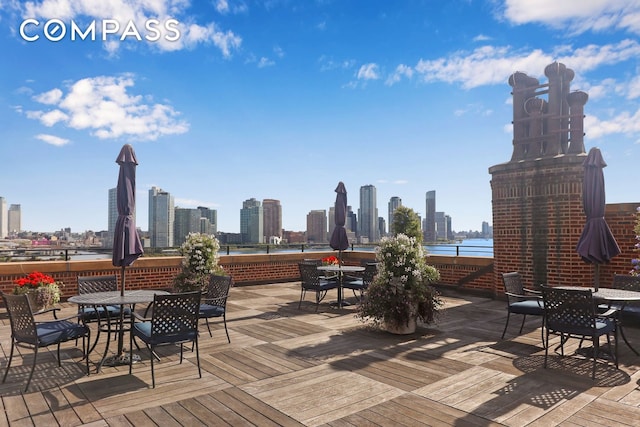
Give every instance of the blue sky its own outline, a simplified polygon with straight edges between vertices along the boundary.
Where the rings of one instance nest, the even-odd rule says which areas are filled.
[[[350,205],[358,209],[360,186],[374,184],[377,189],[379,215],[386,217],[389,197],[400,196],[404,205],[424,214],[426,191],[436,190],[437,209],[451,216],[454,230],[480,230],[482,221],[491,222],[490,166],[509,161],[512,153],[512,106],[508,76],[520,70],[545,82],[544,66],[558,60],[576,72],[570,88],[590,94],[585,109],[585,149],[599,146],[608,165],[605,175],[608,204],[640,201],[633,182],[640,150],[640,1],[581,0],[569,1],[535,0],[397,0],[205,0],[88,1],[52,0],[23,2],[0,0],[0,160],[0,196],[22,208],[22,229],[49,232],[71,226],[73,232],[107,229],[107,190],[116,186],[118,169],[115,159],[123,144],[132,143],[137,155],[137,224],[148,229],[148,189],[155,185],[174,195],[177,207],[207,206],[218,210],[219,231],[239,232],[239,210],[244,200],[272,198],[282,201],[284,229],[304,231],[309,210],[330,208],[338,181],[346,183]],[[95,39],[71,37],[72,20],[82,32],[96,21]],[[52,19],[50,38],[55,38],[57,21],[68,31],[60,41],[49,41],[43,29]]]

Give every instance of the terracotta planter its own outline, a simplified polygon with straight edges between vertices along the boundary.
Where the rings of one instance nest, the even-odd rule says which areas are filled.
[[[417,320],[415,317],[409,320],[408,324],[395,325],[389,324],[385,324],[385,329],[389,332],[393,334],[400,335],[405,335],[415,333],[417,326]]]

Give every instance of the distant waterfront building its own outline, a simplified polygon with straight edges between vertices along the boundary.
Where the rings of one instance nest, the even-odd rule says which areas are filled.
[[[488,222],[484,221],[483,220],[481,229],[482,237],[485,238],[492,238],[493,236],[493,232],[492,228],[489,224]]]
[[[426,192],[426,202],[425,215],[423,227],[423,237],[425,242],[435,242],[437,237],[436,232],[436,192],[437,191],[434,190]]]
[[[263,229],[266,242],[270,242],[273,240],[280,240],[282,237],[282,208],[279,200],[273,199],[264,199],[262,203],[263,207]]]
[[[186,240],[186,238],[189,233],[201,233],[201,211],[197,209],[184,208],[176,207],[174,211],[174,246],[181,246]]]
[[[454,240],[454,235],[452,227],[452,220],[450,216],[449,215],[445,215],[445,219],[447,230],[447,240]]]
[[[328,241],[327,236],[327,217],[326,210],[311,210],[307,216],[307,241],[311,243],[325,243]]]
[[[150,244],[152,248],[174,247],[174,217],[175,213],[173,196],[169,193],[157,187],[153,186],[149,191],[149,230]]]
[[[436,236],[437,240],[446,240],[448,235],[447,228],[446,216],[444,212],[435,212],[436,232]]]
[[[200,211],[201,217],[201,226],[200,233],[211,235],[215,235],[217,232],[217,211],[218,210],[200,206],[196,208]]]
[[[13,237],[18,235],[21,231],[21,204],[10,204],[8,211],[8,217],[7,221],[8,227],[8,235]]]
[[[386,222],[384,218],[385,217],[378,217],[378,236],[382,236],[386,235]]]
[[[8,237],[8,212],[7,203],[4,197],[0,197],[0,239]]]
[[[284,230],[283,233],[283,238],[286,242],[290,244],[301,243],[306,243],[306,232],[296,231]]]
[[[388,204],[388,223],[389,233],[392,234],[394,233],[393,227],[394,215],[395,210],[399,207],[402,206],[402,201],[400,197],[394,196],[390,198],[390,200]]]
[[[253,198],[243,201],[243,206],[240,212],[240,233],[242,236],[242,243],[264,243],[263,222],[263,208],[261,202]]]
[[[328,216],[327,221],[328,219],[328,240],[330,240],[332,234],[335,228],[335,206],[331,206],[329,209]]]
[[[358,228],[357,223],[358,225],[357,216],[355,212],[354,213],[351,206],[347,206],[347,210],[346,227],[347,231],[353,232],[356,237],[357,237]]]
[[[376,188],[372,185],[366,185],[361,187],[360,188],[360,207],[358,211],[358,222],[359,232],[358,234],[360,238],[366,238],[367,242],[371,243],[379,241],[378,211],[377,207]]]

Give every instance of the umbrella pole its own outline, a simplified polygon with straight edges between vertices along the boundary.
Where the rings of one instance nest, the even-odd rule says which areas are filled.
[[[122,284],[121,289],[121,296],[124,296],[125,284],[125,266],[123,265],[121,269],[121,280]]]
[[[595,263],[594,266],[594,287],[596,292],[598,292],[600,279],[600,265],[599,263]]]

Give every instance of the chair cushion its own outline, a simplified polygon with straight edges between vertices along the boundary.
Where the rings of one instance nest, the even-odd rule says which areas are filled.
[[[51,344],[75,339],[83,336],[88,333],[88,329],[85,325],[65,320],[61,320],[59,321],[48,322],[37,324],[36,327],[36,331],[39,341],[39,345],[43,347]]]
[[[523,300],[525,301],[520,301],[509,304],[509,311],[513,313],[519,314],[538,315],[543,315],[544,311],[544,305],[542,301],[532,300]]]
[[[348,281],[343,283],[343,288],[356,290],[360,290],[365,289],[365,285],[363,280],[361,279],[355,279],[357,280]]]
[[[108,317],[114,318],[120,316],[120,306],[114,305],[110,305],[108,306],[86,306],[82,307],[79,311],[79,315],[81,319],[86,321],[97,320],[98,318],[102,319]],[[124,311],[125,316],[129,316],[131,314],[131,310],[127,307]]]
[[[205,303],[200,305],[200,316],[207,317],[219,317],[224,315],[225,313],[225,308],[221,306],[208,304]]]
[[[140,322],[134,323],[132,332],[133,332],[135,336],[139,338],[146,343],[152,346],[162,344],[176,343],[180,342],[191,341],[195,339],[197,332],[192,332],[181,334],[169,334],[156,337],[152,339],[151,334],[151,321],[146,321],[144,322]]]

